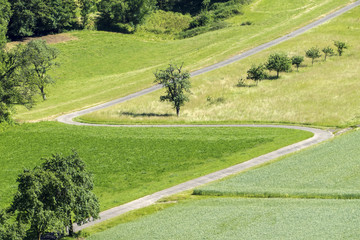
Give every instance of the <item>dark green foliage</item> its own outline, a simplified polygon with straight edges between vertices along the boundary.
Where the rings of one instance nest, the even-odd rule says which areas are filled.
[[[145,17],[155,6],[155,2],[152,0],[102,0],[99,7],[100,16],[97,23],[99,29],[104,30],[121,32],[125,33],[129,33],[134,32],[138,24],[142,23]]]
[[[6,40],[7,27],[10,20],[11,14],[11,8],[9,2],[6,0],[0,0],[0,51],[5,46]]]
[[[322,51],[324,54],[324,59],[326,62],[327,56],[332,56],[334,54],[334,50],[329,46],[324,48],[323,47]]]
[[[178,34],[178,38],[182,39],[186,38],[190,38],[207,32],[212,31],[218,30],[224,28],[228,26],[229,25],[225,22],[214,22],[208,25],[191,29],[185,31]]]
[[[213,21],[211,14],[208,12],[204,11],[194,18],[190,24],[189,29],[190,29],[207,25]]]
[[[247,79],[250,79],[255,81],[257,86],[258,84],[258,82],[266,78],[267,76],[265,72],[265,66],[262,64],[261,64],[257,66],[256,65],[252,65],[252,66],[247,72]]]
[[[165,87],[167,95],[159,97],[161,101],[166,101],[171,102],[176,110],[177,116],[179,116],[180,108],[185,102],[190,101],[185,93],[186,92],[190,93],[190,89],[191,85],[189,80],[191,75],[187,71],[183,72],[182,70],[182,66],[178,67],[175,65],[170,64],[168,68],[164,70],[157,71],[155,74],[156,79],[155,82],[161,84]]]
[[[274,53],[269,56],[266,65],[265,65],[268,70],[271,71],[273,70],[277,72],[277,78],[279,78],[279,73],[282,72],[286,72],[290,70],[291,68],[291,63],[292,63],[289,57],[284,53]]]
[[[4,211],[0,211],[0,240],[20,240],[24,239],[25,235],[25,225],[22,224],[14,220],[12,215],[7,213]]]
[[[89,15],[94,12],[96,11],[96,5],[97,1],[95,0],[79,0],[80,13],[82,22],[82,27],[85,28],[86,28],[89,22]]]
[[[339,56],[342,56],[342,54],[344,51],[344,50],[348,48],[347,44],[344,42],[338,41],[334,41],[334,45],[338,48],[337,49]]]
[[[75,1],[71,0],[10,0],[11,6],[13,13],[12,17],[11,17],[8,29],[8,36],[12,39],[36,35],[42,35],[50,33],[56,33],[64,31],[64,30],[73,28],[75,24],[75,14],[76,6]]]
[[[47,232],[64,232],[65,228],[64,221],[65,215],[61,208],[57,207],[59,203],[57,197],[61,194],[62,184],[60,180],[52,172],[46,171],[39,167],[37,167],[32,170],[26,170],[21,174],[19,176],[17,180],[18,184],[18,190],[8,211],[11,213],[16,215],[17,222],[27,224],[29,225],[28,231],[33,231],[40,240],[41,235]]]
[[[311,58],[312,60],[312,66],[314,62],[314,61],[316,58],[320,58],[321,56],[320,49],[316,47],[314,47],[310,48],[310,49],[306,51],[306,57]]]
[[[23,49],[20,45],[10,51],[0,50],[0,122],[11,122],[11,114],[13,111],[13,105],[23,105],[29,108],[34,104],[33,97],[35,95],[35,91],[32,84],[29,81],[22,73],[23,66],[23,62],[21,56]]]
[[[65,157],[59,154],[54,155],[50,158],[46,160],[42,167],[45,171],[53,173],[57,179],[61,181],[62,185],[61,192],[56,196],[58,208],[61,208],[65,215],[65,226],[68,226],[70,235],[73,234],[72,225],[73,221],[80,225],[88,222],[90,218],[97,219],[99,216],[99,205],[97,197],[91,192],[93,189],[93,184],[92,175],[85,169],[85,163],[81,160],[76,152],[73,152],[73,154]]]
[[[294,64],[297,68],[297,71],[299,67],[304,60],[304,57],[302,56],[294,56],[291,58],[292,64],[293,66]]]
[[[57,49],[46,44],[45,40],[32,40],[27,44],[22,52],[21,56],[22,64],[22,69],[26,78],[27,78],[29,82],[39,90],[43,100],[46,100],[46,94],[45,89],[48,84],[54,83],[54,79],[49,75],[49,72],[56,64],[54,60],[58,57],[58,51]]]
[[[64,233],[67,226],[71,235],[72,233],[72,226],[73,220],[79,224],[86,223],[90,217],[97,219],[99,212],[99,206],[97,198],[91,191],[93,188],[92,176],[86,171],[84,162],[78,156],[75,151],[72,155],[65,157],[59,154],[55,155],[48,159],[40,166],[36,167],[32,170],[26,170],[17,178],[18,186],[18,190],[10,207],[7,212],[16,216],[17,224],[28,224],[27,231],[28,235],[34,232],[39,240],[44,233],[49,232]]]

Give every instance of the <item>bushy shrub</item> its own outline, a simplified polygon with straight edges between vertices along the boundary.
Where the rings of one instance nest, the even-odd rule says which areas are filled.
[[[209,25],[204,26],[191,29],[187,30],[183,32],[179,33],[177,37],[180,39],[189,38],[205,33],[211,31],[222,29],[228,26],[229,24],[225,22],[214,22]]]
[[[192,19],[190,15],[184,15],[180,13],[168,12],[160,10],[154,12],[147,17],[144,23],[144,24],[139,27],[139,30],[141,30],[158,34],[176,34],[184,30],[189,28]]]

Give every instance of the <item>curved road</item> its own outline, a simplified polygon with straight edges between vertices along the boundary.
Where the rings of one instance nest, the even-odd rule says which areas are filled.
[[[247,169],[264,163],[293,152],[300,150],[327,140],[333,136],[330,132],[318,129],[295,126],[273,125],[121,125],[93,124],[81,123],[73,121],[73,118],[121,103],[126,101],[152,92],[161,89],[162,85],[156,85],[151,87],[118,99],[90,108],[61,116],[56,119],[60,122],[75,125],[111,127],[268,127],[281,128],[296,129],[308,131],[315,135],[311,138],[285,147],[234,166],[206,175],[175,186],[155,193],[100,213],[100,219],[80,226],[74,225],[74,230],[77,231],[98,223],[120,215],[127,212],[148,206],[153,204],[161,198],[185,191],[210,182],[238,173]],[[284,36],[259,46],[221,62],[204,68],[191,73],[191,76],[196,76],[223,67],[240,60],[299,35],[336,17],[360,5],[360,0],[359,0],[308,25]]]

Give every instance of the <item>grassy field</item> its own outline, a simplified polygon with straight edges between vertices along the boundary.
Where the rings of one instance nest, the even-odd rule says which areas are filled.
[[[76,149],[94,175],[95,192],[100,199],[102,210],[107,209],[197,177],[216,171],[299,141],[312,136],[312,133],[294,130],[271,128],[113,128],[72,126],[51,122],[43,122],[35,124],[25,124],[0,133],[0,163],[3,167],[0,171],[0,208],[10,203],[12,196],[17,188],[16,179],[18,174],[25,168],[32,168],[40,163],[42,157],[48,157],[52,153],[70,154],[72,148]]]
[[[338,200],[280,199],[250,199],[228,198],[213,198],[180,204],[157,213],[132,222],[122,224],[107,231],[90,236],[87,240],[108,239],[212,239],[356,239],[360,233],[358,226],[360,218],[359,200]]]
[[[196,77],[192,79],[192,94],[189,102],[182,109],[178,119],[170,104],[160,103],[159,98],[163,90],[81,117],[80,121],[91,122],[126,123],[196,123],[211,122],[215,123],[226,122],[230,123],[249,122],[291,123],[308,124],[318,126],[337,126],[341,127],[360,124],[360,100],[358,92],[354,90],[360,88],[360,47],[358,42],[360,38],[359,23],[360,8],[357,8],[311,31],[256,55],[221,69]],[[299,55],[305,55],[305,51],[314,45],[321,49],[327,46],[333,46],[333,40],[340,40],[346,42],[350,47],[342,57],[336,56],[331,57],[325,62],[323,57],[315,62],[312,67],[310,59],[306,59],[299,72],[281,73],[281,78],[277,80],[265,80],[256,87],[236,87],[240,78],[246,78],[246,72],[252,64],[264,63],[270,54],[276,52],[287,52],[290,56]],[[267,2],[262,0],[259,4]],[[254,83],[248,81],[249,85]],[[208,101],[209,97],[213,101]],[[273,71],[272,75],[276,75]]]
[[[360,149],[357,147],[360,140],[360,131],[359,130],[337,138],[313,148],[294,155],[260,168],[245,172],[234,177],[205,186],[195,190],[195,194],[214,195],[230,195],[260,197],[301,197],[324,198],[360,198],[360,177],[359,173],[360,167]]]
[[[19,107],[16,119],[21,120],[52,119],[62,113],[72,111],[117,98],[147,87],[153,84],[153,73],[156,69],[165,67],[170,61],[177,63],[183,62],[190,71],[217,62],[235,54],[285,34],[294,29],[304,25],[324,14],[355,0],[348,0],[341,1],[335,0],[306,0],[296,1],[270,0],[256,1],[245,10],[245,14],[228,20],[233,25],[228,28],[194,37],[190,39],[178,40],[165,40],[153,39],[149,36],[139,35],[128,35],[113,33],[90,31],[73,32],[70,34],[79,39],[55,45],[62,51],[59,60],[61,67],[54,70],[53,74],[57,80],[57,84],[49,88],[48,101],[38,103],[30,112]],[[250,21],[255,24],[248,26],[240,26],[243,21]],[[199,113],[208,115],[207,109],[205,113]]]

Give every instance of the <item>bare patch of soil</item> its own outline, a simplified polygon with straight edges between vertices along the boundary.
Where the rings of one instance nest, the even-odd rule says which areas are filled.
[[[7,44],[7,48],[11,48],[21,43],[26,43],[32,40],[39,39],[45,40],[47,43],[48,44],[53,44],[66,42],[74,40],[77,40],[78,38],[67,33],[60,33],[62,34],[57,34],[49,35],[38,37],[27,37],[19,41],[16,41],[10,42]]]

